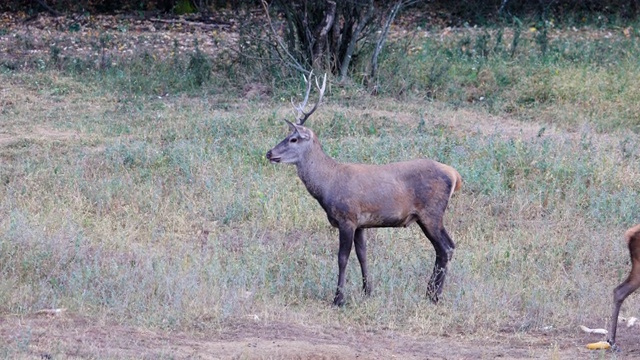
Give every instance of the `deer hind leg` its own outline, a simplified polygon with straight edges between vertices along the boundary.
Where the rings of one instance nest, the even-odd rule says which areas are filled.
[[[436,221],[420,218],[418,223],[424,233],[431,242],[436,252],[436,259],[433,271],[427,287],[427,295],[434,303],[438,302],[446,275],[448,263],[451,260],[455,246],[453,242],[443,226],[441,220]]]
[[[370,295],[370,285],[368,279],[367,253],[366,241],[364,229],[356,229],[355,232],[354,241],[356,254],[359,261],[361,267],[363,286],[363,290],[366,295]]]
[[[620,308],[625,299],[632,293],[640,287],[640,225],[638,225],[627,232],[628,240],[628,246],[632,264],[632,268],[629,275],[626,280],[615,288],[613,292],[613,309],[610,326],[609,336],[608,341],[611,345],[615,345],[618,317]]]
[[[344,297],[345,273],[348,260],[354,240],[355,229],[350,226],[341,224],[339,227],[339,243],[340,241],[338,256],[339,273],[338,280],[338,284],[333,304],[337,306],[343,306],[345,302]]]

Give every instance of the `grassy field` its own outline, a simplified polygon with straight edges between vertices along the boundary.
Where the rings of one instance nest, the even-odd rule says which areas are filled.
[[[444,221],[457,246],[440,305],[434,306],[424,297],[435,254],[419,228],[369,230],[369,254],[373,296],[366,299],[360,291],[359,268],[354,254],[348,266],[347,305],[339,310],[330,306],[337,279],[337,231],[330,227],[322,210],[299,181],[293,167],[270,165],[263,155],[287,134],[283,118],[292,118],[288,97],[300,89],[286,82],[267,99],[249,98],[236,88],[223,92],[222,87],[239,78],[224,76],[214,62],[202,79],[186,57],[182,73],[160,72],[168,64],[135,58],[129,64],[98,71],[71,69],[61,65],[17,71],[4,66],[0,82],[0,314],[24,315],[46,308],[66,308],[72,312],[132,326],[185,331],[214,331],[240,319],[333,325],[371,330],[392,330],[417,336],[459,334],[472,337],[487,333],[573,333],[579,324],[602,328],[608,323],[612,288],[625,277],[629,267],[622,231],[640,221],[640,102],[637,34],[603,37],[606,31],[580,32],[581,39],[567,29],[552,39],[544,57],[534,36],[525,32],[514,59],[510,55],[514,34],[505,34],[501,49],[494,33],[470,32],[448,38],[400,39],[390,47],[416,46],[408,60],[388,55],[383,64],[386,72],[405,61],[416,63],[397,78],[383,72],[388,84],[379,98],[362,94],[357,85],[331,84],[325,102],[307,124],[317,132],[327,153],[340,161],[374,163],[428,157],[454,166],[465,180],[462,190],[454,196]],[[623,306],[622,316],[637,316],[640,298],[631,296]],[[10,344],[1,355],[10,357],[21,352],[24,345]],[[490,53],[482,55],[481,41],[489,42]],[[612,49],[612,55],[601,50],[604,44]],[[164,84],[158,92],[151,82]],[[184,82],[168,82],[179,75]]]

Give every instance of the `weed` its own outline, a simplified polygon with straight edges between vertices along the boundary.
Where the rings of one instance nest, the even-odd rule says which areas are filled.
[[[195,87],[200,87],[211,79],[211,74],[212,66],[207,58],[200,50],[198,46],[197,39],[194,44],[194,54],[191,55],[187,69],[187,72],[191,82],[193,83]]]
[[[58,46],[54,45],[53,44],[50,48],[50,62],[54,65],[58,65],[60,62],[60,54],[61,50]]]

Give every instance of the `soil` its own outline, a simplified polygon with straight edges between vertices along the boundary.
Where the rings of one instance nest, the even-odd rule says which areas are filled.
[[[365,332],[358,330],[277,322],[245,321],[225,324],[222,331],[196,332],[182,332],[157,330],[124,326],[64,312],[57,315],[34,314],[26,316],[0,316],[0,346],[24,358],[52,359],[57,358],[119,358],[154,359],[161,358],[184,359],[436,359],[550,359],[573,359],[593,357],[640,358],[639,332],[637,328],[620,327],[618,341],[624,347],[617,352],[607,351],[588,351],[585,346],[589,342],[599,341],[599,335],[582,334],[578,331],[568,334],[500,334],[485,338],[476,335],[472,338],[454,335],[419,338],[390,331]]]

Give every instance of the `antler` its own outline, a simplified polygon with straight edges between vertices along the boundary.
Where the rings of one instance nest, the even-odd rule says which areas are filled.
[[[319,85],[317,75],[315,80],[316,86],[319,90],[319,97],[317,101],[313,107],[309,112],[305,112],[304,109],[306,107],[312,86],[311,79],[313,75],[313,69],[309,74],[308,78],[303,75],[304,79],[307,84],[307,88],[305,96],[303,102],[296,106],[292,99],[292,104],[297,111],[298,115],[297,124],[302,126],[308,118],[317,108],[323,97],[326,85],[326,73],[324,74],[322,86]]]

